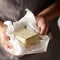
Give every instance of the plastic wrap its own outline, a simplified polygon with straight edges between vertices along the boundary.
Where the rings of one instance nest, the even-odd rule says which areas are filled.
[[[27,48],[26,48],[19,42],[14,38],[13,32],[22,29],[22,28],[26,28],[26,29],[32,30],[33,32],[39,32],[36,26],[36,21],[35,21],[35,18],[32,12],[30,10],[26,9],[27,12],[26,15],[22,18],[19,21],[13,22],[13,25],[11,21],[6,21],[3,23],[6,24],[8,26],[6,33],[10,37],[9,43],[11,43],[13,47],[13,49],[10,49],[8,52],[11,53],[17,56],[19,56],[19,55],[34,54],[34,53],[42,53],[42,52],[46,52],[47,51],[47,47],[50,39],[49,36],[46,35],[40,35],[41,38],[40,40],[40,43],[39,44],[33,45]],[[41,39],[43,39],[41,40]]]

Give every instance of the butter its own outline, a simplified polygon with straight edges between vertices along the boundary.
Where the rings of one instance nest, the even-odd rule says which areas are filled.
[[[12,34],[14,34],[14,38],[24,45],[26,47],[28,47],[35,44],[40,43],[40,37],[38,33],[36,33],[24,28],[25,29],[18,30],[20,31],[16,31]]]

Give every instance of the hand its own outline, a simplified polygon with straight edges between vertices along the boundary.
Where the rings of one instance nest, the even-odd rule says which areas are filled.
[[[8,41],[10,40],[9,36],[6,35],[6,31],[7,27],[8,26],[4,25],[4,23],[0,21],[0,40],[2,45],[7,51],[12,48],[12,46]]]
[[[45,21],[45,17],[38,15],[36,16],[37,26],[39,30],[40,34],[47,34],[48,29],[48,25],[46,19]]]
[[[8,27],[7,28],[7,24],[6,26],[3,22],[0,21],[0,39],[1,43],[5,50],[11,54],[12,55],[13,55],[17,56],[16,54],[15,48],[14,48],[12,44],[11,46],[10,40],[9,42],[10,38],[10,37],[6,35],[6,31]],[[22,57],[22,55],[19,56],[18,54],[19,57]],[[13,52],[12,50],[13,48]]]

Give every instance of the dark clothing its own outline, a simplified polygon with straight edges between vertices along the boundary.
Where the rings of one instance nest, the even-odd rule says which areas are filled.
[[[41,11],[50,5],[54,2],[56,1],[54,0],[0,0],[0,19],[5,20],[17,21],[18,20],[25,14],[25,8],[28,8],[29,9],[36,15]]]
[[[23,5],[24,3],[25,8],[28,8],[36,15],[40,12],[46,8],[54,2],[57,0],[23,0]]]
[[[4,3],[8,4],[8,5],[0,5],[0,17],[1,17],[1,19],[3,19],[3,20],[11,20],[11,21],[16,21],[19,20],[23,16],[25,15],[25,8],[27,8],[30,9],[34,13],[35,16],[36,15],[43,10],[52,4],[53,2],[55,2],[55,0],[23,0],[21,1],[21,0],[0,0],[0,1],[4,1]],[[49,25],[49,32],[51,32],[52,33],[52,36],[53,38],[50,41],[48,46],[48,49],[47,52],[44,53],[39,53],[39,54],[31,54],[31,55],[26,55],[20,58],[17,58],[15,57],[12,60],[60,60],[60,32],[59,32],[59,29],[57,25],[57,19],[56,20],[54,20],[54,22],[49,22],[50,25]],[[0,49],[0,60],[11,60],[11,59],[6,55],[6,53],[2,50],[2,48]],[[8,1],[9,3],[5,2]],[[0,4],[3,4],[0,2]],[[5,10],[5,8],[7,9]],[[21,5],[20,2],[21,2]],[[1,57],[1,56],[3,56]],[[3,57],[5,57],[3,58]],[[2,8],[3,7],[3,8]],[[21,7],[21,8],[20,7]],[[0,45],[1,46],[1,45]],[[16,58],[16,59],[15,58]]]

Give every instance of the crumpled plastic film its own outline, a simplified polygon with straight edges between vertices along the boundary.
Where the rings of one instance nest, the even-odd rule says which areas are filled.
[[[14,37],[13,32],[17,30],[19,30],[23,28],[25,28],[31,30],[35,32],[39,32],[36,26],[36,23],[34,15],[29,9],[26,9],[27,12],[25,16],[20,19],[19,21],[13,22],[13,25],[11,21],[5,21],[4,24],[6,24],[8,27],[6,32],[8,36],[10,36],[9,44],[10,43],[13,45],[13,49],[12,49],[7,52],[12,53],[14,53],[16,56],[21,55],[31,54],[38,53],[46,52],[47,51],[47,47],[50,39],[48,35],[43,35],[39,36],[43,39],[39,41],[41,42],[40,43],[35,45],[30,46],[29,48],[25,48],[22,44],[19,44],[21,43],[17,41]]]

